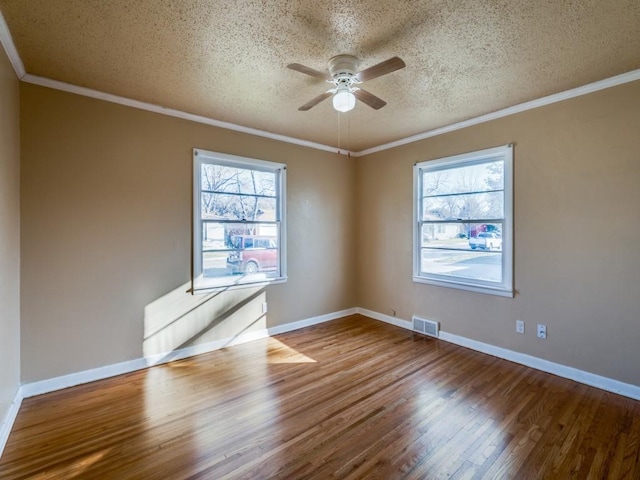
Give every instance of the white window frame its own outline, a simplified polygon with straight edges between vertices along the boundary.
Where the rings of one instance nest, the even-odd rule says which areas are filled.
[[[286,241],[286,164],[199,149],[193,149],[193,220],[192,233],[193,237],[192,246],[192,293],[202,293],[261,285],[287,282]],[[249,278],[230,276],[228,283],[221,280],[227,277],[220,277],[210,282],[202,282],[200,278],[202,274],[202,233],[201,210],[201,167],[202,163],[208,163],[232,167],[274,172],[276,176],[276,221],[279,225],[278,231],[279,267],[279,276],[266,278],[260,275]],[[239,219],[229,223],[243,223]]]
[[[507,297],[514,297],[513,278],[513,146],[509,144],[503,146],[421,162],[414,165],[413,212],[413,281],[415,282]],[[495,282],[434,274],[420,272],[421,251],[422,211],[422,173],[426,171],[434,171],[483,163],[502,159],[504,163],[504,208],[502,224],[502,282]],[[463,223],[471,223],[474,219],[466,219]],[[446,223],[456,223],[455,219]]]

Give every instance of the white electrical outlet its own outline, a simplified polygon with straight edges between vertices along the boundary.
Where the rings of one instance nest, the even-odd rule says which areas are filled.
[[[524,334],[525,332],[525,326],[524,321],[520,320],[516,320],[516,332],[520,334]]]
[[[538,324],[537,327],[537,337],[542,339],[546,339],[547,337],[547,332],[546,325],[542,324]]]
[[[266,302],[265,302],[263,303],[262,304],[262,313],[267,313],[268,309],[268,306]]]

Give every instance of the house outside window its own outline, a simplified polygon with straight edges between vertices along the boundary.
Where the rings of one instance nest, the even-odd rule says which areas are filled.
[[[513,207],[512,178],[513,150],[511,145],[500,147],[423,162],[414,166],[414,257],[413,278],[416,282],[513,297]]]
[[[286,165],[278,163],[194,149],[193,248],[193,267],[192,292],[262,283],[286,282],[286,233],[285,208]]]

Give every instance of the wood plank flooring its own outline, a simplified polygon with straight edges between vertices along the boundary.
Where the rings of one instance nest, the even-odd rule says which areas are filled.
[[[445,479],[640,479],[640,402],[606,392],[355,315],[343,319],[133,373],[24,400],[0,464],[0,479],[88,478],[93,479]]]

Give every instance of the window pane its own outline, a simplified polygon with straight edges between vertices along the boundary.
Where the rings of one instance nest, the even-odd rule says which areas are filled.
[[[490,190],[499,190],[503,189],[504,181],[504,162],[501,160],[472,165],[462,166],[451,168],[428,171],[424,171],[422,180],[423,182],[422,195],[426,196],[443,195],[461,193],[480,192]]]
[[[234,195],[214,193],[203,193],[201,195],[201,212],[203,219],[218,219],[235,220],[258,221],[276,221],[276,199],[244,195]]]
[[[424,223],[421,228],[421,274],[432,274],[486,281],[502,282],[502,224],[466,223]]]
[[[420,274],[431,274],[493,282],[502,282],[502,252],[447,250],[441,249],[421,248]]]
[[[513,296],[513,266],[511,234],[503,235],[512,231],[512,181],[513,149],[511,144],[475,152],[465,153],[446,158],[440,158],[416,164],[414,168],[414,190],[416,233],[414,241],[414,281],[418,282],[510,297]]]
[[[459,250],[502,250],[502,225],[498,223],[423,223],[421,229],[421,247],[454,249]]]
[[[276,175],[274,172],[268,172],[250,169],[237,168],[206,163],[201,165],[201,187],[202,191],[221,192],[263,195],[275,197]]]
[[[239,274],[260,274],[267,278],[278,277],[280,264],[278,248],[279,242],[279,225],[274,223],[255,224],[249,225],[242,223],[222,223],[211,221],[203,223],[202,254],[202,268],[203,278],[211,278],[228,277]]]
[[[503,217],[504,213],[503,201],[504,195],[502,191],[498,192],[491,192],[468,194],[457,194],[444,196],[426,197],[423,200],[423,220],[440,220],[463,219],[498,219]]]
[[[422,225],[421,236],[421,247],[440,248],[466,250],[470,249],[467,237],[467,233],[469,230],[469,224],[453,223],[426,223]]]

